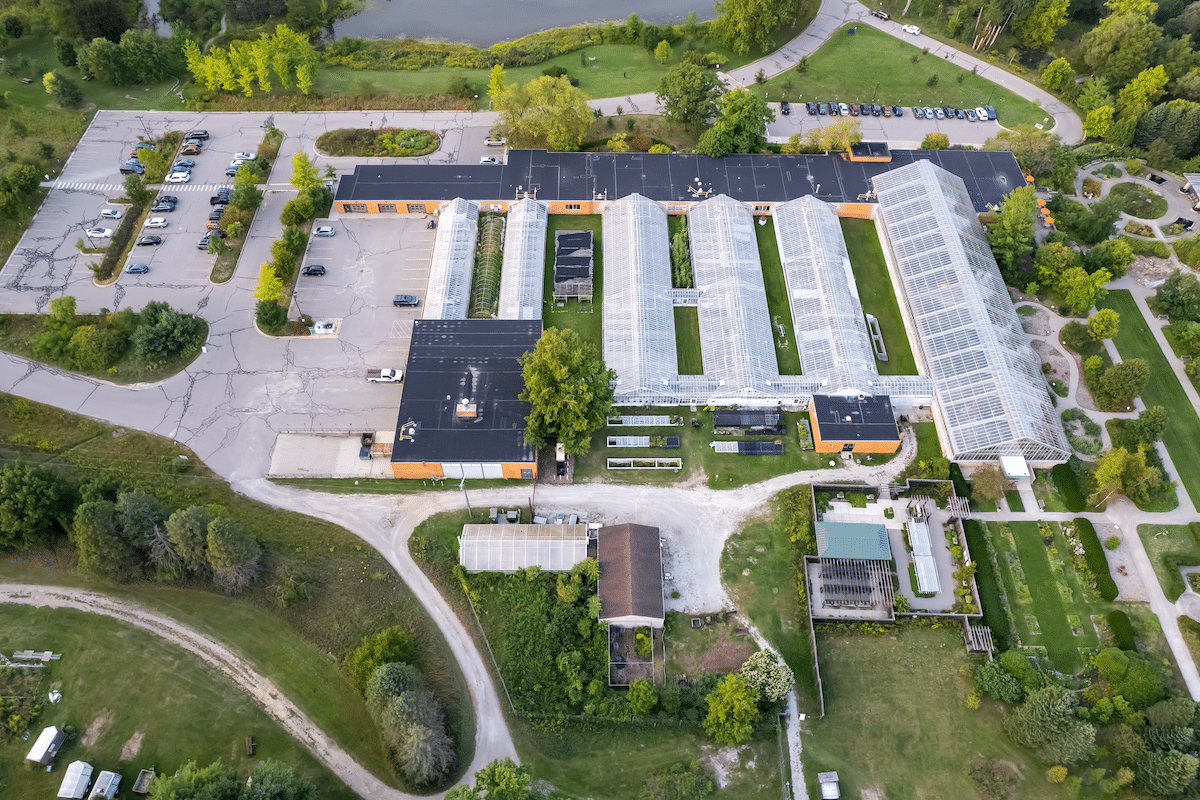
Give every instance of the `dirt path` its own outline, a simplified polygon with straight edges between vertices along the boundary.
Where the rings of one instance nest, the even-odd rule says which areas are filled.
[[[281,693],[270,680],[253,670],[246,661],[222,644],[142,605],[83,590],[64,587],[0,583],[0,602],[59,609],[69,609],[109,616],[159,636],[194,654],[226,676],[255,699],[269,715],[344,781],[351,789],[364,798],[416,798],[385,785],[332,741]]]

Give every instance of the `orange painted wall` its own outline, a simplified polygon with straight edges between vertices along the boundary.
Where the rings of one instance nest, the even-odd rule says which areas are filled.
[[[535,461],[534,463],[502,463],[503,477],[513,479],[522,479],[521,469],[531,469],[535,480],[537,476],[537,465]]]
[[[391,463],[395,478],[425,479],[433,477],[443,477],[443,472],[440,463]]]
[[[366,211],[347,211],[347,201],[336,201],[335,206],[338,213],[351,216],[364,214],[375,215],[383,213],[388,216],[410,214],[435,214],[441,206],[441,201],[395,200],[397,201],[367,201],[351,205],[366,206]],[[601,213],[610,201],[604,200],[590,201],[547,201],[548,213],[556,215],[592,215]],[[867,203],[844,203],[833,204],[839,216],[865,219],[869,219],[876,205]],[[483,211],[507,213],[512,200],[489,200],[480,203]],[[390,204],[396,206],[396,211],[380,212],[380,205]],[[673,203],[668,208],[668,213],[673,214],[685,213]],[[409,211],[409,205],[419,205],[423,207],[423,212]],[[751,212],[756,216],[767,216],[771,212],[755,210]],[[568,206],[578,206],[578,208],[568,208]]]

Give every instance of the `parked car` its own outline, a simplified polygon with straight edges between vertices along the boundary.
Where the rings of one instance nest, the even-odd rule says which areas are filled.
[[[183,144],[189,146],[194,146],[200,148],[204,147],[204,141],[199,139],[185,139]]]
[[[323,265],[315,264],[305,266],[302,270],[302,275],[309,276],[324,276],[326,273],[326,269]]]
[[[485,146],[505,146],[507,142],[506,138],[495,138],[488,136],[484,142]]]
[[[214,231],[219,229],[220,219],[215,219],[211,218],[206,222],[206,230],[210,231]]]
[[[113,231],[111,229],[100,227],[94,227],[85,231],[85,235],[90,238],[111,238]]]
[[[378,383],[397,383],[402,381],[403,377],[403,371],[398,369],[384,368],[385,369],[367,370],[366,374],[366,378],[369,382]]]
[[[992,105],[988,104],[983,107],[986,113],[988,120],[997,120],[998,116],[996,110]]]
[[[138,158],[138,152],[143,149],[148,149],[151,151],[155,151],[155,146],[151,144],[142,142],[135,144],[130,154],[131,158]]]
[[[317,237],[331,237],[335,236],[335,230],[330,226],[318,226],[313,231],[313,235]]]
[[[197,245],[198,249],[207,250],[209,246],[210,242],[210,235],[206,235],[198,240]]]
[[[236,158],[231,161],[230,166],[233,167],[240,167],[247,162],[247,159],[241,158]]]
[[[203,129],[189,131],[186,135],[186,139],[206,140],[210,137],[208,131]]]
[[[99,217],[106,219],[120,219],[123,215],[123,210],[106,208],[100,211]]]
[[[120,174],[126,175],[133,174],[144,174],[144,167],[139,163],[124,163],[119,169]]]
[[[834,116],[838,116],[839,112],[839,104],[835,103],[829,103],[828,105],[829,115]]]
[[[974,109],[966,109],[966,118],[970,121],[977,121],[978,117]]]
[[[912,109],[915,118],[919,119],[923,119],[924,115],[923,111],[921,107],[914,106]]]
[[[816,103],[810,101],[806,103],[806,108],[809,115],[818,115],[818,108]]]
[[[316,334],[332,333],[335,329],[335,323],[331,321],[319,321],[314,324],[313,331]]]
[[[224,215],[224,210],[215,211],[209,214],[208,219],[210,221],[219,221]]]
[[[176,203],[166,201],[160,199],[151,206],[151,211],[156,213],[167,212],[174,212]]]
[[[231,196],[231,192],[227,191],[218,191],[218,195],[210,196],[209,201],[210,205],[216,205],[227,204]]]
[[[892,105],[892,112],[895,117],[903,117],[903,108],[898,105]]]
[[[238,172],[239,167],[227,167],[225,170],[225,175],[229,177],[235,177]]]
[[[859,115],[859,109],[858,104],[852,103],[849,106],[850,111],[850,115],[855,117]]]
[[[818,111],[819,115],[826,115],[828,111],[827,105],[824,103],[818,103]]]
[[[160,217],[155,217],[147,220],[144,227],[151,229],[162,229],[168,226],[167,219]]]
[[[882,109],[880,104],[876,103],[871,105],[871,114],[877,117],[882,114]]]
[[[944,119],[945,115],[944,111],[942,107],[937,107],[933,109],[936,119],[940,120]]]
[[[484,156],[480,158],[480,165],[500,165],[501,163],[497,158],[489,156]]]
[[[191,178],[191,174],[187,172],[174,172],[166,177],[165,183],[170,184],[189,183]]]
[[[201,147],[197,144],[185,144],[180,150],[180,154],[186,156],[201,154]]]
[[[926,119],[935,119],[935,115],[934,110],[930,107],[923,107],[923,112]]]
[[[952,107],[946,106],[942,108],[942,109],[947,119],[955,119],[955,111]]]
[[[780,106],[781,114],[785,116],[790,114],[790,104],[786,101],[781,101]]]
[[[841,103],[839,106],[839,114],[843,116],[849,115],[849,106],[845,103]]]
[[[175,161],[174,168],[178,169],[183,168],[190,169],[195,167],[197,162],[194,159],[188,158]]]
[[[411,295],[401,294],[396,294],[393,299],[393,305],[397,307],[414,307],[420,305],[417,297]]]
[[[861,115],[866,116],[870,115],[871,111],[870,104],[863,103],[859,105],[859,110]]]
[[[178,204],[179,200],[178,196],[160,194],[157,199],[161,201],[168,202],[174,204]]]
[[[918,26],[909,24],[902,26],[902,30],[906,33],[913,35],[919,35],[921,31]]]
[[[155,235],[146,235],[138,238],[136,242],[136,246],[154,246],[162,244],[163,240],[161,236]]]
[[[882,107],[882,116],[889,119],[892,115],[892,109],[890,105],[884,104]]]
[[[988,115],[985,109],[981,106],[974,109],[977,117],[980,121],[985,121],[989,119]]]
[[[147,274],[149,271],[149,266],[144,263],[132,263],[125,268],[124,272],[128,274]]]
[[[885,20],[889,20],[890,16],[888,12],[880,9],[872,10],[872,15],[880,19]]]

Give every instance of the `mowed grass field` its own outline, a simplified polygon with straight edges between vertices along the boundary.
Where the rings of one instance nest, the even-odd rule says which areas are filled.
[[[550,215],[548,219],[543,311],[543,324],[545,328],[568,328],[576,331],[584,341],[594,346],[598,353],[603,353],[602,320],[603,259],[602,254],[602,228],[600,215]],[[555,307],[553,299],[553,272],[555,252],[555,233],[561,230],[587,230],[593,232],[593,303],[581,303],[571,300],[562,308]]]
[[[1096,306],[1116,310],[1121,318],[1119,331],[1113,341],[1123,359],[1140,358],[1146,361],[1150,369],[1150,379],[1140,395],[1146,407],[1158,405],[1166,410],[1171,421],[1162,439],[1182,483],[1196,508],[1200,509],[1200,418],[1185,393],[1170,363],[1150,331],[1140,310],[1128,290],[1113,290]]]
[[[267,715],[250,696],[193,655],[149,633],[102,616],[73,611],[0,605],[0,650],[49,649],[63,656],[50,664],[38,692],[58,687],[64,697],[58,705],[48,704],[29,741],[6,737],[0,747],[0,794],[14,798],[53,797],[69,762],[79,759],[90,762],[96,770],[109,769],[122,773],[126,793],[140,769],[152,767],[169,775],[192,759],[203,765],[219,759],[236,766],[244,776],[263,758],[286,762],[315,780],[320,798],[355,798],[355,794]],[[62,747],[52,773],[30,769],[22,762],[34,738],[45,725],[75,725],[80,735]],[[254,758],[245,757],[245,736],[253,736],[257,745]]]
[[[1200,565],[1200,544],[1195,533],[1189,525],[1171,525],[1147,523],[1138,526],[1137,532],[1143,543],[1164,593],[1169,601],[1175,602],[1185,590],[1184,578],[1179,571],[1178,566]]]
[[[1036,760],[1032,751],[1018,747],[1001,732],[999,706],[986,698],[980,710],[967,710],[963,701],[972,684],[958,673],[961,665],[980,662],[965,655],[960,625],[943,625],[937,629],[903,626],[879,636],[818,632],[818,648],[827,714],[823,719],[808,717],[803,758],[809,797],[819,797],[816,773],[835,769],[839,773],[842,798],[876,797],[891,800],[917,800],[921,798],[974,798],[978,796],[966,770],[972,761],[982,758],[1011,762],[1024,778],[1014,796],[1027,800],[1057,800],[1074,797],[1065,786],[1048,783],[1044,776],[1045,766]]]
[[[847,35],[848,26],[841,28],[808,59],[808,72],[802,75],[793,70],[767,81],[768,100],[777,101],[786,93],[789,100],[868,102],[874,97],[877,102],[904,106],[908,115],[912,105],[929,106],[976,107],[990,102],[997,110],[999,123],[1009,128],[1025,123],[1052,127],[1054,119],[1036,105],[978,75],[935,56],[922,54],[921,49],[903,40],[865,25],[858,25],[854,36]],[[927,82],[934,73],[939,77],[935,86],[929,86]],[[791,82],[792,88],[789,92],[783,84]]]
[[[876,227],[871,220],[845,218],[840,220],[859,296],[865,313],[874,315],[878,320],[888,357],[887,361],[875,361],[880,375],[917,375],[915,360],[903,323],[898,301],[887,267]]]

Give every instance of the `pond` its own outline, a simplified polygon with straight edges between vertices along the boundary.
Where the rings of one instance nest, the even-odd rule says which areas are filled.
[[[529,33],[552,28],[606,20],[623,20],[633,13],[653,24],[679,23],[691,11],[695,10],[702,21],[715,18],[714,5],[693,0],[613,0],[603,6],[603,11],[567,0],[519,0],[515,2],[481,2],[477,0],[447,0],[431,3],[408,0],[366,0],[364,10],[356,16],[336,22],[334,29],[335,36],[374,39],[411,37],[470,43],[482,47],[518,38]]]

